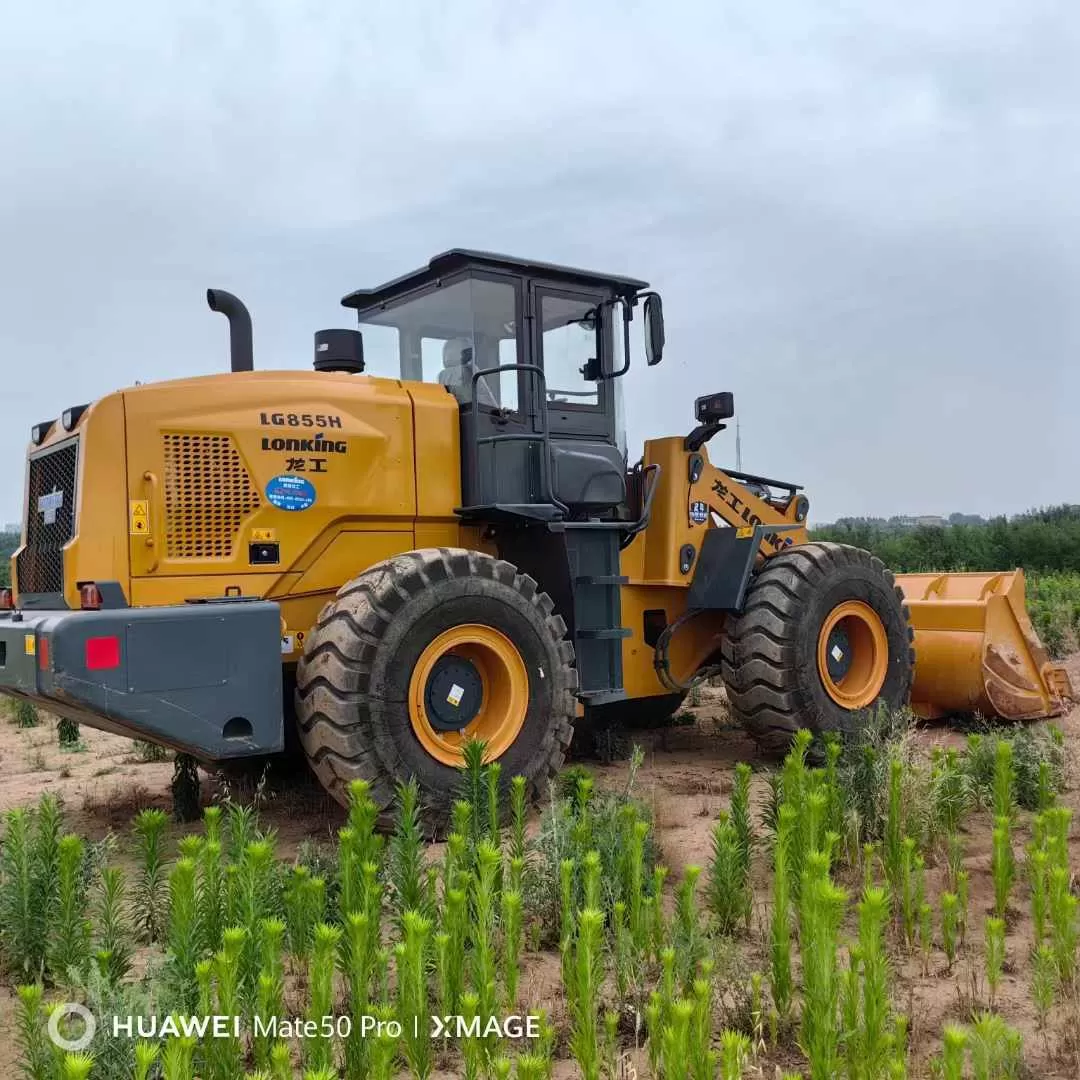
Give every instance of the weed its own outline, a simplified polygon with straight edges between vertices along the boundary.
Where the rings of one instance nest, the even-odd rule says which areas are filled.
[[[864,1064],[867,1077],[877,1077],[881,1075],[889,1048],[889,1039],[887,1030],[889,1015],[889,967],[885,947],[885,932],[889,914],[888,894],[882,888],[867,888],[858,907],[859,956],[862,966],[862,1026],[857,1039],[859,1057]]]
[[[424,867],[424,848],[418,785],[414,778],[398,786],[396,792],[396,807],[395,826],[388,853],[388,875],[396,910],[401,913],[412,910],[430,921],[434,912],[434,898],[431,880]]]
[[[1018,1080],[1022,1061],[1022,1045],[1020,1033],[1009,1027],[1001,1017],[993,1013],[985,1012],[975,1016],[968,1042],[973,1075],[976,1080]]]
[[[1013,748],[1011,743],[1004,739],[998,739],[995,748],[995,756],[993,786],[993,811],[996,820],[1011,818],[1014,806],[1013,777]]]
[[[751,767],[745,763],[736,764],[730,810],[730,820],[737,839],[744,874],[748,875],[752,852],[755,845],[754,829],[750,809],[750,795]]]
[[[673,943],[678,959],[679,980],[684,992],[689,992],[701,964],[707,955],[708,944],[699,914],[699,907],[696,895],[697,885],[701,872],[701,867],[690,865],[685,868],[683,879],[676,890],[675,914],[673,925]]]
[[[182,823],[196,821],[200,816],[200,802],[201,788],[196,760],[188,754],[176,754],[171,789],[173,801],[173,813],[175,820]]]
[[[651,901],[651,875],[659,859],[650,809],[633,795],[632,781],[621,791],[595,791],[591,778],[579,768],[568,770],[577,780],[571,796],[557,793],[567,789],[566,771],[540,819],[539,830],[527,863],[523,896],[524,906],[538,914],[543,943],[556,942],[560,939],[562,862],[570,860],[580,869],[589,850],[596,851],[600,857],[602,898],[605,910],[610,910],[618,899],[626,902],[631,913],[631,925],[639,935],[643,930],[642,911]],[[572,884],[573,908],[583,907],[583,882],[576,872]],[[640,878],[642,887],[635,891],[631,882]]]
[[[29,729],[38,727],[41,722],[37,707],[31,702],[21,698],[16,700],[13,712],[13,717],[16,727],[20,729]]]
[[[521,893],[515,890],[507,890],[502,895],[502,913],[503,945],[502,963],[505,1004],[512,1010],[516,1002],[520,971],[520,958],[523,940],[522,899]]]
[[[905,856],[905,838],[903,833],[902,796],[903,762],[896,758],[892,758],[889,763],[888,805],[884,838],[884,862],[886,879],[894,892],[900,892]]]
[[[958,919],[959,925],[959,941],[961,949],[965,945],[968,923],[969,901],[969,875],[967,871],[960,871],[957,875],[956,882]]]
[[[575,953],[571,981],[567,986],[568,1004],[571,1017],[571,1050],[582,1072],[583,1080],[599,1080],[600,1054],[597,1014],[599,993],[603,979],[602,940],[604,917],[602,912],[592,909],[583,909],[578,918]]]
[[[1071,893],[1069,872],[1066,866],[1056,865],[1051,868],[1048,882],[1050,921],[1051,927],[1050,936],[1060,981],[1066,986],[1072,985],[1077,973],[1077,946],[1078,942],[1077,911],[1078,899]]]
[[[1005,954],[1005,925],[1003,919],[991,916],[986,919],[985,926],[985,960],[987,981],[990,991],[990,999],[993,1004],[1003,971]]]
[[[940,900],[942,912],[942,946],[947,958],[949,972],[951,972],[957,954],[959,943],[960,924],[959,901],[956,894],[946,891],[941,894]]]
[[[951,748],[942,752],[936,752],[932,761],[931,782],[934,816],[947,837],[955,834],[963,817],[974,801],[970,779],[956,750]]]
[[[137,836],[140,859],[140,866],[133,893],[134,907],[137,922],[151,943],[160,940],[163,928],[165,881],[163,862],[162,842],[167,824],[167,816],[162,810],[147,809],[140,812],[134,819],[134,830]]]
[[[1039,945],[1032,954],[1032,997],[1040,1029],[1045,1028],[1048,1015],[1053,1004],[1057,990],[1057,966],[1053,950],[1048,945]]]
[[[57,910],[48,947],[48,967],[54,981],[67,985],[70,972],[80,973],[85,970],[89,958],[91,925],[85,914],[85,881],[83,871],[86,847],[77,835],[69,834],[62,837],[58,846],[58,871]]]
[[[39,984],[30,984],[17,987],[16,1040],[20,1050],[24,1075],[29,1080],[50,1080],[53,1076],[53,1050],[46,1032],[43,1004],[43,987]]]
[[[1011,831],[1009,815],[997,815],[992,835],[992,849],[991,868],[994,888],[995,904],[995,912],[1000,917],[1004,917],[1015,874],[1015,865],[1011,842]]]
[[[943,1036],[943,1047],[941,1076],[942,1080],[962,1080],[964,1068],[964,1057],[968,1039],[968,1035],[966,1030],[954,1024],[947,1024],[944,1029]]]
[[[748,879],[749,862],[745,857],[736,828],[727,814],[722,813],[712,832],[712,855],[706,887],[706,901],[721,934],[731,934],[749,915],[751,898]]]
[[[901,909],[904,938],[910,948],[915,939],[916,923],[919,906],[919,883],[914,838],[904,837],[902,841],[898,884],[901,896]]]
[[[63,717],[59,719],[57,727],[58,745],[62,748],[73,750],[80,748],[81,742],[79,723],[70,719]]]
[[[800,1044],[809,1060],[811,1080],[832,1080],[838,1070],[838,1046],[837,1007],[840,987],[836,952],[838,931],[846,906],[847,894],[829,880],[827,875],[811,865],[805,870],[800,901],[801,916],[800,933],[803,964],[803,1006]],[[815,851],[807,862],[814,862]]]
[[[194,1004],[194,985],[195,967],[202,954],[205,938],[200,932],[195,863],[189,858],[180,858],[171,870],[168,881],[169,901],[168,943],[169,957],[169,972],[180,1000],[189,1008]]]
[[[770,927],[771,986],[774,1003],[781,1019],[784,1023],[789,1018],[794,987],[791,962],[791,896],[788,873],[788,860],[794,834],[795,812],[791,806],[782,805],[779,812],[778,829],[774,851],[773,904]]]
[[[750,1041],[745,1034],[725,1029],[721,1034],[720,1041],[720,1064],[722,1080],[738,1080],[742,1077],[744,1068],[750,1055],[751,1048]],[[694,1076],[710,1076],[715,1074],[702,1071],[695,1071]]]
[[[974,798],[979,805],[994,808],[995,816],[1000,816],[999,806],[1004,806],[1006,802],[1027,810],[1045,809],[1065,783],[1065,752],[1060,730],[1051,725],[1036,727],[1022,727],[1010,736],[999,734],[992,737],[978,732],[969,735],[964,759]]]
[[[929,974],[930,956],[933,946],[933,910],[929,904],[923,902],[919,909],[919,944],[922,956],[922,968],[924,976]]]
[[[148,763],[157,763],[167,761],[170,753],[167,748],[159,744],[143,740],[135,739],[133,743],[134,755],[140,761]]]

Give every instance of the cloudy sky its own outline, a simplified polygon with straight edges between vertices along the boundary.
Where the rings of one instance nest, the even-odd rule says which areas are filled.
[[[631,440],[689,429],[696,394],[732,389],[742,422],[744,468],[805,483],[818,521],[846,514],[1005,512],[1080,498],[1080,13],[1058,0],[928,0],[807,3],[461,0],[256,0],[250,3],[0,2],[0,343],[8,421],[0,432],[0,522],[18,518],[26,434],[30,424],[126,384],[217,371],[227,366],[225,323],[203,304],[207,284],[237,291],[253,310],[257,367],[307,367],[315,328],[352,323],[340,296],[417,266],[451,245],[485,248],[644,276],[664,293],[669,347],[662,366],[626,377]],[[724,433],[711,445],[715,460],[732,462],[735,442]]]

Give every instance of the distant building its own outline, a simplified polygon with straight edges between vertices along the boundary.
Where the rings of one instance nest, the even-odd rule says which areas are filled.
[[[915,518],[915,524],[919,526],[940,527],[946,525],[946,519],[939,515],[923,515]]]
[[[3,526],[3,531],[7,533],[21,533],[21,529],[22,527],[20,523],[10,523]]]

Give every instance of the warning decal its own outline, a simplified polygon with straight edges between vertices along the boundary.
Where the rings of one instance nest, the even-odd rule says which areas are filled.
[[[129,505],[130,533],[134,536],[150,536],[149,500],[132,500]]]

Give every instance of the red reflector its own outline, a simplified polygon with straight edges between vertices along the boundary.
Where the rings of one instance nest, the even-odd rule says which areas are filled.
[[[49,638],[40,635],[37,646],[37,651],[39,668],[42,672],[48,670],[49,662]]]
[[[13,606],[13,590],[10,588],[0,588],[0,610],[11,610]]]
[[[103,670],[117,668],[120,664],[120,640],[116,635],[107,637],[96,637],[87,639],[85,646],[85,665],[88,670]]]
[[[102,606],[102,598],[99,590],[96,584],[92,583],[80,586],[80,602],[82,610],[99,610]]]

